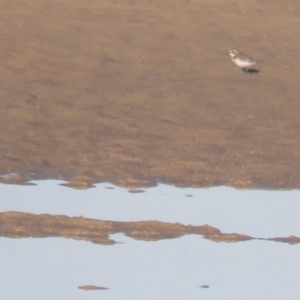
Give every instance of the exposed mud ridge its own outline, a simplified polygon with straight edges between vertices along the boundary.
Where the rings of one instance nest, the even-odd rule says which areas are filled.
[[[80,217],[69,217],[61,215],[53,215],[45,214],[37,215],[28,213],[14,212],[4,212],[0,214],[0,236],[12,238],[21,238],[32,237],[36,238],[55,237],[71,238],[77,240],[83,240],[104,245],[111,245],[117,243],[108,237],[115,233],[122,233],[134,239],[149,241],[154,241],[181,237],[185,235],[194,234],[201,235],[205,238],[215,242],[228,242],[249,241],[257,238],[237,233],[226,234],[215,228],[208,225],[199,226],[185,225],[178,223],[167,223],[156,221],[124,222],[108,221],[98,220]],[[258,238],[260,240],[267,240],[296,244],[300,242],[300,238],[292,236],[285,238]]]
[[[16,173],[15,177],[0,179],[4,182],[26,183],[31,179],[65,179],[70,187],[89,188],[95,183],[105,181],[128,187],[145,187],[160,182],[197,187],[221,185],[256,188],[300,188],[300,120],[300,90],[299,29],[300,4],[298,0],[282,1],[194,0],[121,0],[88,0],[37,0],[22,2],[14,0],[1,0],[0,107],[0,175]],[[232,64],[228,55],[229,48],[237,48],[264,62],[260,74],[246,74]]]

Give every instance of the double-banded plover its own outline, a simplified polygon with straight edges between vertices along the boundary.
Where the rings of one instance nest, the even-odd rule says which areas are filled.
[[[252,67],[261,61],[259,61],[244,53],[240,52],[236,50],[231,50],[230,49],[229,54],[234,64],[241,68],[244,72],[258,72],[260,71],[256,69]]]

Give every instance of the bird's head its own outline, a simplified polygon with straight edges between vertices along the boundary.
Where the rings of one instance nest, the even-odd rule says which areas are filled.
[[[238,51],[236,50],[229,50],[229,54],[232,58],[233,57],[237,54],[238,54]]]

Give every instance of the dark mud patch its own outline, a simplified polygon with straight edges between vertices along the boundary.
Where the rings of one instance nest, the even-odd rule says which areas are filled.
[[[136,189],[131,189],[127,191],[130,193],[135,194],[140,193],[144,193],[145,191],[146,190]]]
[[[199,287],[206,289],[210,288],[210,286],[208,285],[202,285]]]
[[[109,290],[109,288],[99,286],[91,285],[81,285],[83,286],[79,286],[78,289],[79,289],[87,291],[103,290]]]

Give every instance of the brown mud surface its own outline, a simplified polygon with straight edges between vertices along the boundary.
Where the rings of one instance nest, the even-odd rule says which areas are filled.
[[[219,229],[206,225],[201,226],[185,225],[178,223],[168,223],[156,221],[124,222],[98,220],[80,217],[71,217],[60,215],[56,215],[42,214],[38,215],[34,214],[17,212],[4,212],[0,214],[0,236],[11,238],[25,238],[30,237],[35,238],[58,237],[89,241],[97,244],[108,245],[117,243],[109,237],[111,234],[122,233],[136,240],[153,241],[176,238],[191,234],[195,234],[200,235],[209,240],[216,242],[234,242],[254,240],[267,240],[288,243],[292,245],[300,243],[300,238],[295,236],[272,238],[257,238],[246,235],[235,233],[222,233]]]
[[[300,188],[300,58],[300,1],[176,0],[100,0],[34,0],[28,1],[0,0],[0,70],[1,74],[0,89],[0,174],[16,173],[12,177],[0,179],[4,182],[23,183],[31,179],[65,179],[72,187],[85,188],[97,182],[106,181],[130,187],[154,185],[159,181],[184,186],[197,186],[228,185],[238,187],[273,188]],[[240,49],[263,61],[258,74],[246,74],[233,65],[227,53],[230,48]]]

